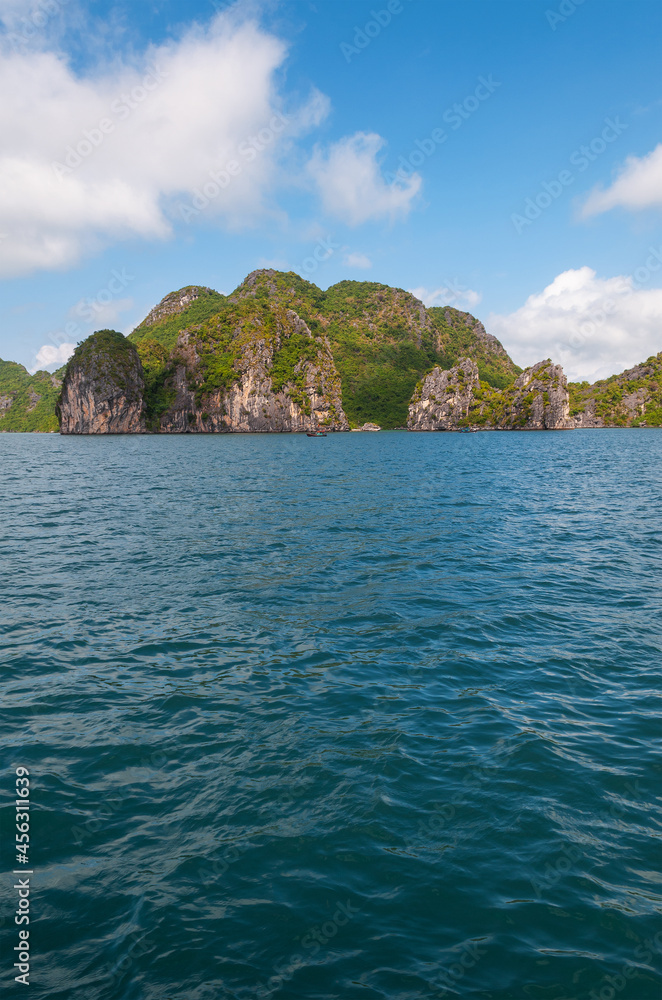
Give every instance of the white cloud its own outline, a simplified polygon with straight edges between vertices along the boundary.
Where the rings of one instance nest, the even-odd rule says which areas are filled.
[[[7,27],[14,26],[18,19],[20,14],[25,12],[26,5],[24,0],[0,0],[0,21]],[[28,15],[28,21],[31,21]]]
[[[662,248],[656,252],[651,248],[646,267],[636,270],[634,276],[597,277],[596,272],[587,266],[561,273],[541,292],[530,296],[522,307],[509,315],[489,315],[486,328],[500,340],[518,364],[527,366],[548,357],[563,366],[570,381],[593,381],[621,371],[662,350],[662,288],[644,287],[654,273],[662,269]]]
[[[582,216],[587,217],[605,212],[617,207],[621,207],[631,210],[640,210],[651,207],[662,207],[662,143],[648,154],[640,158],[632,156],[627,158],[619,176],[607,190],[597,188],[590,194],[582,209]]]
[[[134,304],[133,298],[127,298],[110,301],[96,299],[82,299],[69,312],[69,317],[79,322],[83,320],[91,324],[93,330],[115,328],[120,316],[132,308]]]
[[[431,291],[422,286],[409,290],[413,295],[421,300],[427,307],[449,305],[459,309],[462,304],[470,309],[478,305],[482,299],[482,293],[461,286],[456,282],[450,282]]]
[[[36,355],[36,365],[30,370],[31,374],[38,370],[46,370],[55,369],[66,363],[73,354],[76,345],[72,343],[65,343],[58,346],[52,345],[43,345],[38,351]]]
[[[411,209],[413,200],[421,187],[422,179],[417,173],[399,183],[387,184],[382,174],[377,155],[385,143],[385,139],[374,133],[359,132],[333,143],[325,152],[317,148],[308,165],[308,170],[318,188],[325,210],[350,226],[356,226],[368,221],[406,217]]]
[[[47,34],[53,35],[54,22],[77,5],[70,0],[10,0],[0,0],[0,22],[7,33],[7,42],[14,48],[39,46],[45,44]]]
[[[354,252],[346,255],[343,261],[344,266],[360,269],[370,269],[372,266],[372,261],[367,255],[360,253]]]
[[[278,160],[301,131],[316,126],[328,111],[328,100],[316,91],[305,105],[281,118],[276,117],[284,105],[275,78],[286,57],[285,44],[250,21],[242,22],[232,13],[218,15],[206,31],[195,27],[181,40],[145,52],[140,66],[122,64],[89,77],[78,77],[60,54],[46,51],[12,51],[6,41],[0,65],[0,135],[0,231],[8,236],[0,242],[0,276],[15,276],[35,269],[67,267],[108,241],[135,236],[150,239],[168,238],[174,220],[181,220],[180,203],[191,205],[194,191],[212,183],[210,173],[222,171],[218,193],[202,208],[231,228],[249,224],[265,211],[278,173]],[[240,167],[232,176],[227,169],[233,159]],[[107,133],[99,127],[106,120]]]

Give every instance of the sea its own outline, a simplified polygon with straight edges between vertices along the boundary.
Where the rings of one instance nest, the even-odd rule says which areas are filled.
[[[662,638],[662,432],[651,428],[561,432],[334,434],[314,440],[303,435],[117,436],[0,435],[0,591],[2,595],[2,913],[0,969],[5,995],[41,1000],[420,1000],[658,1000],[662,997],[660,678]]]

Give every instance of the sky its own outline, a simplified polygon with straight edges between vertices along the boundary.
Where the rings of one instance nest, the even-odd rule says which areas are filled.
[[[75,345],[98,328],[130,332],[166,293],[192,283],[229,293],[256,267],[292,270],[323,288],[345,279],[375,281],[411,290],[428,305],[451,305],[478,316],[522,367],[551,356],[573,380],[604,378],[662,351],[662,6],[658,0],[461,0],[213,0],[0,0],[0,358],[52,371],[68,359]]]

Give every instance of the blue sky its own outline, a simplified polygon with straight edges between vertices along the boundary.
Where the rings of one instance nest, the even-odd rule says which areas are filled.
[[[423,0],[212,3],[208,0],[118,3],[65,0],[0,0],[3,107],[0,159],[0,357],[51,370],[65,359],[73,344],[103,325],[129,332],[167,292],[193,282],[228,292],[257,266],[294,270],[323,287],[346,278],[379,281],[412,290],[429,304],[451,304],[476,314],[523,365],[551,355],[574,378],[603,377],[662,349],[662,169],[661,6],[656,0]]]

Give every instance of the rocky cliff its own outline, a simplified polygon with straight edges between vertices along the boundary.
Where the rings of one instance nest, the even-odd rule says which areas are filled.
[[[138,433],[145,431],[145,411],[143,370],[136,349],[123,335],[114,331],[104,330],[94,334],[77,347],[73,356],[68,364],[56,410],[62,434],[117,434]]]
[[[409,430],[457,430],[465,427],[500,430],[554,430],[569,429],[575,426],[569,415],[569,393],[566,379],[561,368],[547,359],[527,369],[507,389],[497,389],[480,380],[477,364],[470,359],[464,359],[447,372],[436,367],[419,385],[410,404],[408,426]]]
[[[452,430],[457,428],[468,419],[469,411],[474,400],[474,390],[479,384],[478,368],[473,360],[465,358],[447,372],[436,366],[425,378],[414,393],[409,409],[408,430]]]
[[[662,351],[638,365],[619,374],[590,385],[586,382],[570,384],[570,415],[576,427],[662,426]]]
[[[501,343],[485,330],[484,324],[470,314],[451,307],[433,307],[428,310],[437,334],[437,348],[444,364],[449,367],[456,364],[461,356],[469,357],[476,362],[480,379],[497,388],[504,388],[512,384],[514,380],[523,370],[516,366]]]
[[[165,296],[151,311],[131,335],[129,339],[135,343],[145,338],[155,340],[168,350],[174,349],[180,330],[185,327],[199,325],[223,309],[227,301],[225,296],[209,288],[202,286],[187,286]]]
[[[210,288],[203,286],[187,286],[164,297],[158,305],[152,309],[141,325],[147,327],[155,325],[170,317],[179,315],[200,299],[204,301],[210,299],[214,302],[221,297]]]
[[[209,299],[208,290],[195,288],[168,296],[129,340],[114,331],[99,331],[80,345],[68,365],[58,409],[62,433],[123,433],[302,432],[322,428],[328,431],[350,430],[342,407],[341,384],[324,330],[312,331],[298,314],[266,295],[249,295],[215,302],[213,314],[201,322],[191,322],[191,308]],[[180,328],[173,345],[169,348],[173,322]]]
[[[486,398],[479,411],[481,417],[484,413],[488,417],[486,424],[493,418],[495,426],[505,429],[554,430],[570,429],[574,425],[569,416],[569,394],[567,380],[560,365],[555,365],[548,359],[526,369],[516,380],[512,389],[503,391],[500,396],[505,397],[505,412],[499,419],[497,414],[500,401],[497,396],[493,404]]]
[[[523,372],[477,318],[450,306],[426,308],[411,292],[373,282],[342,281],[324,291],[294,273],[265,269],[252,272],[228,297],[204,286],[190,285],[166,295],[127,339],[137,349],[143,372],[134,363],[124,386],[125,373],[74,373],[82,355],[72,361],[64,405],[64,429],[95,426],[94,433],[143,426],[140,405],[143,400],[145,428],[150,432],[305,430],[320,425],[337,430],[374,424],[384,429],[408,425],[420,430],[472,426],[499,429],[563,429],[567,427],[662,426],[662,354],[600,383],[567,384],[561,368],[545,360]],[[20,366],[0,361],[0,430],[51,430],[58,427],[55,405],[63,372],[30,374]]]
[[[349,425],[342,407],[340,379],[334,365],[328,341],[323,332],[313,333],[295,311],[267,301],[249,298],[231,303],[219,314],[200,326],[182,330],[170,355],[155,355],[155,344],[148,339],[138,342],[138,352],[144,363],[148,388],[147,399],[148,426],[151,430],[167,433],[208,432],[300,432],[323,428],[329,431],[348,431]]]
[[[510,384],[520,372],[497,340],[486,333],[481,323],[474,317],[451,307],[427,309],[411,292],[374,282],[342,281],[324,291],[292,272],[284,273],[270,269],[252,272],[230,296],[230,301],[239,302],[250,298],[265,300],[296,311],[314,333],[322,332],[326,335],[342,385],[342,406],[352,426],[373,422],[385,428],[401,426],[406,422],[408,406],[417,382],[436,364],[448,369],[462,356],[469,356],[477,362],[481,378],[495,386]]]

